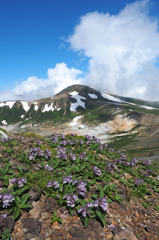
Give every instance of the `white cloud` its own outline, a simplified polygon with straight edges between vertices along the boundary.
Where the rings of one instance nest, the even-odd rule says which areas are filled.
[[[47,70],[48,79],[40,79],[35,76],[31,76],[20,83],[16,83],[16,87],[11,91],[0,92],[0,101],[13,100],[33,100],[50,97],[54,95],[63,89],[73,84],[82,84],[94,87],[100,90],[108,90],[119,95],[132,97],[154,101],[159,100],[159,68],[155,67],[157,59],[159,60],[159,37],[158,20],[149,16],[150,0],[142,0],[131,4],[127,4],[125,8],[116,15],[111,15],[108,13],[100,13],[96,12],[88,13],[80,18],[80,23],[74,28],[74,32],[66,41],[64,37],[59,37],[62,42],[59,46],[59,49],[64,48],[69,41],[70,45],[70,48],[77,52],[78,56],[81,56],[81,62],[87,58],[89,58],[88,73],[84,73],[84,78],[79,77],[83,72],[78,69],[67,67],[66,63],[57,63],[55,67]]]
[[[74,33],[70,35],[67,41],[71,43],[71,48],[75,51],[82,52],[84,56],[89,57],[89,73],[87,74],[83,83],[102,90],[104,88],[115,93],[120,95],[139,98],[154,101],[159,99],[158,93],[159,91],[159,69],[154,66],[159,56],[159,40],[158,21],[149,16],[150,0],[143,0],[128,4],[118,15],[111,15],[108,13],[100,13],[96,12],[88,13],[80,18],[80,22],[74,29]]]
[[[30,76],[27,80],[22,82],[15,87],[12,91],[5,92],[1,92],[0,97],[0,101],[11,100],[33,100],[50,97],[53,96],[65,88],[71,85],[75,84],[79,84],[82,80],[82,78],[77,78],[78,75],[82,74],[82,71],[78,70],[79,69],[71,68],[69,69],[66,64],[63,62],[61,63],[57,63],[55,67],[56,68],[51,68],[47,70],[48,79],[39,79],[35,76]]]

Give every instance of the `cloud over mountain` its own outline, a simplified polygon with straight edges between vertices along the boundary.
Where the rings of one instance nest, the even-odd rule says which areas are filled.
[[[150,100],[159,100],[158,94],[159,90],[159,69],[155,65],[159,56],[159,41],[158,20],[149,16],[150,1],[146,0],[138,1],[131,4],[127,4],[123,10],[116,15],[111,15],[108,13],[100,13],[96,12],[88,13],[80,18],[80,22],[74,29],[74,33],[68,37],[68,41],[71,45],[71,48],[75,51],[79,51],[85,56],[89,58],[89,72],[85,78],[85,84],[95,87],[108,89],[116,94]]]
[[[82,75],[82,71],[78,70],[79,69],[71,68],[69,69],[66,64],[63,62],[61,63],[57,63],[55,67],[56,68],[49,68],[47,71],[47,75],[48,75],[47,79],[40,79],[35,76],[33,76],[29,77],[26,81],[23,81],[19,84],[17,84],[13,91],[1,92],[0,97],[0,101],[9,100],[34,100],[42,98],[45,98],[53,96],[60,91],[69,86],[73,84],[77,84],[81,82],[82,80],[81,78],[77,78],[81,73]]]
[[[57,63],[55,67],[47,70],[48,79],[41,79],[36,76],[31,76],[16,85],[15,89],[2,92],[0,92],[0,101],[11,100],[33,100],[50,97],[54,95],[63,89],[73,84],[82,84],[96,88],[100,90],[108,90],[118,95],[131,97],[154,101],[159,100],[158,94],[159,90],[159,67],[156,66],[159,65],[159,21],[150,15],[149,11],[151,7],[149,0],[142,0],[129,4],[116,15],[111,15],[108,13],[90,12],[80,17],[79,22],[75,27],[73,33],[67,38],[66,42],[70,43],[70,49],[88,59],[88,74],[84,73],[84,77],[80,77],[83,73],[80,69],[68,68],[66,63]],[[59,48],[65,47],[63,43]]]

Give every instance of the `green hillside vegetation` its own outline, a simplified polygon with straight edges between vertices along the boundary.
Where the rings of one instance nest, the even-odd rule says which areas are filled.
[[[66,207],[70,215],[74,214],[80,217],[85,229],[92,217],[105,226],[105,216],[109,217],[108,214],[108,203],[117,202],[127,204],[132,200],[138,199],[144,208],[151,206],[155,211],[159,210],[159,204],[151,201],[154,196],[159,193],[159,183],[155,179],[159,174],[159,164],[152,162],[147,163],[128,158],[121,151],[116,151],[106,144],[101,144],[98,138],[87,136],[77,136],[74,134],[66,135],[51,135],[48,140],[32,133],[14,134],[7,140],[2,139],[0,147],[3,154],[0,156],[1,168],[1,180],[5,185],[2,193],[4,197],[7,194],[7,202],[3,199],[0,203],[0,212],[4,210],[4,206],[9,211],[15,222],[20,219],[21,214],[21,210],[29,212],[33,207],[28,201],[30,197],[29,190],[37,191],[47,197],[53,198],[57,201],[58,207]],[[129,189],[125,198],[120,197],[124,188]],[[58,221],[62,224],[62,219],[56,217],[55,213],[51,222]],[[124,179],[124,173],[129,173],[131,178]],[[9,184],[9,180],[13,181],[13,185],[8,189]],[[7,152],[9,156],[5,159],[2,155]],[[69,197],[71,198],[74,204],[70,206]],[[116,141],[119,147],[120,141]],[[86,215],[82,212],[86,209]],[[19,187],[20,182],[23,184]],[[13,166],[13,160],[15,163]]]

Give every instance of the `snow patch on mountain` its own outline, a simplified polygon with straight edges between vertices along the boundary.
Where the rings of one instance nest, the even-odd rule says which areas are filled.
[[[69,125],[69,126],[73,126],[78,125],[78,124],[77,120],[81,118],[83,116],[79,116],[75,117]]]
[[[119,103],[123,102],[125,102],[121,100],[112,96],[102,92],[100,92],[102,97],[112,101],[119,102]]]
[[[1,124],[7,125],[7,124],[6,120],[0,121],[3,123]]]
[[[74,91],[68,94],[72,95],[71,96],[71,97],[76,99],[78,101],[75,103],[71,103],[70,111],[76,111],[76,109],[79,105],[80,106],[86,109],[85,104],[85,103],[80,100],[82,99],[86,100],[86,98],[79,95],[78,96],[78,92]]]
[[[28,104],[28,102],[22,101],[20,101],[23,106],[23,109],[27,112],[30,108]]]
[[[51,110],[52,111],[54,111],[53,103],[52,102],[50,106],[47,105],[49,104],[45,104],[44,109],[42,111],[43,113],[47,111],[47,112]]]
[[[94,94],[92,94],[88,93],[89,97],[91,97],[93,99],[97,99],[98,97]]]
[[[148,109],[154,109],[158,110],[159,109],[155,108],[149,106],[139,105],[140,107]]]
[[[38,104],[37,106],[38,102],[33,102],[34,104],[34,110],[38,111],[36,110],[38,110]]]
[[[12,108],[15,102],[16,101],[7,101],[9,102],[4,102],[0,103],[0,107],[9,106],[10,110]]]

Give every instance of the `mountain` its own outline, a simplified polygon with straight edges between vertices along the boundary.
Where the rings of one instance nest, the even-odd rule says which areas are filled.
[[[52,135],[50,133],[62,133],[66,134],[71,132],[76,133],[79,135],[94,135],[99,138],[100,138],[102,143],[109,143],[109,146],[115,149],[125,151],[130,155],[134,157],[141,154],[146,156],[152,149],[158,150],[159,130],[159,102],[150,102],[138,99],[124,97],[113,94],[107,91],[102,91],[83,85],[73,85],[68,87],[52,97],[33,101],[8,101],[0,103],[0,119],[1,127],[5,129],[10,133],[15,133],[27,131],[32,131],[44,136]]]

